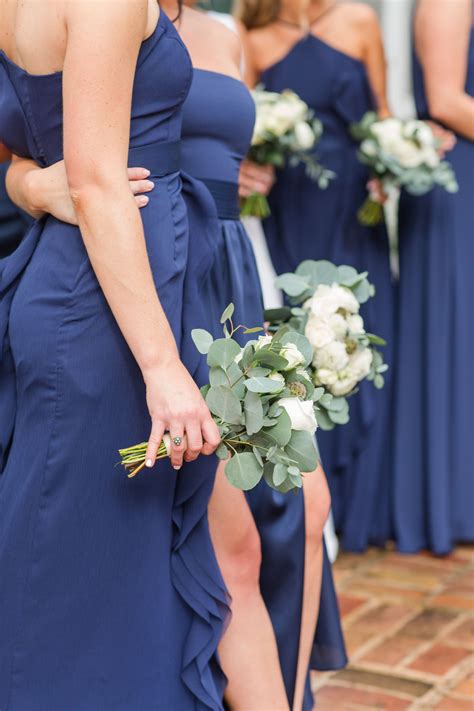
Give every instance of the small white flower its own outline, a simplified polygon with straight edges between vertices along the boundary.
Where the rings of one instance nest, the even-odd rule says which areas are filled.
[[[255,345],[255,350],[259,350],[263,347],[270,344],[274,338],[270,335],[265,335],[263,336],[259,336],[257,341]]]
[[[357,314],[353,314],[347,317],[347,324],[349,333],[356,335],[360,335],[365,333],[364,322],[361,316]]]
[[[311,382],[311,378],[307,370],[305,369],[297,369],[296,372],[296,374],[302,377]]]
[[[282,374],[276,371],[272,371],[267,377],[272,380],[278,382],[281,386],[280,390],[283,390],[286,384],[285,379]]]
[[[329,318],[329,325],[337,340],[342,340],[346,337],[348,330],[348,324],[346,318],[338,313],[334,313]]]
[[[338,376],[336,372],[332,370],[324,368],[321,368],[316,371],[315,384],[318,385],[324,385],[330,387],[338,381]]]
[[[316,368],[321,368],[336,371],[341,371],[348,365],[349,359],[344,343],[338,341],[334,341],[323,348],[317,349],[314,354],[313,363]]]
[[[348,395],[353,391],[356,386],[358,381],[355,377],[349,375],[345,375],[347,376],[336,380],[330,387],[330,391],[334,396],[338,397],[342,397]]]
[[[301,401],[299,398],[294,397],[290,398],[283,398],[278,401],[278,405],[286,411],[291,421],[291,426],[293,430],[302,431],[307,431],[314,435],[317,428],[317,423],[314,410],[314,406],[312,401]]]
[[[356,350],[349,358],[347,369],[351,375],[359,381],[362,380],[368,376],[370,372],[373,358],[373,354],[370,348]]]
[[[334,333],[327,322],[325,317],[315,317],[311,316],[308,320],[305,330],[305,334],[313,348],[318,348],[326,346],[334,340]]]
[[[315,142],[315,135],[312,129],[306,121],[300,121],[295,125],[294,130],[294,134],[297,146],[302,150],[308,150],[312,148]]]
[[[298,349],[296,345],[288,341],[283,347],[280,354],[288,360],[288,366],[283,370],[291,370],[299,365],[304,364],[305,360],[304,356]]]

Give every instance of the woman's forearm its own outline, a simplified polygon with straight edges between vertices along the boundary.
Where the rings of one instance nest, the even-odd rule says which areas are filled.
[[[444,91],[442,86],[434,86],[430,92],[429,86],[427,87],[429,111],[432,117],[456,133],[474,142],[474,98],[466,94],[452,90],[448,86]]]
[[[45,212],[44,206],[40,204],[41,200],[44,195],[38,188],[37,176],[41,173],[41,169],[36,165],[34,161],[13,157],[12,162],[7,172],[6,181],[6,185],[7,191],[12,202],[34,218],[39,219]]]
[[[137,206],[125,178],[119,181],[101,182],[80,186],[72,186],[71,193],[79,226],[91,263],[105,296],[123,334],[141,369],[144,373],[177,357],[178,353],[174,337],[158,298],[147,254],[142,223]]]

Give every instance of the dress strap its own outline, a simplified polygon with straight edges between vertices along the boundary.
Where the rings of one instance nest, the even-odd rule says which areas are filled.
[[[310,27],[312,28],[319,23],[320,20],[328,15],[339,6],[340,3],[336,0],[332,4],[325,9],[314,21],[310,23]]]

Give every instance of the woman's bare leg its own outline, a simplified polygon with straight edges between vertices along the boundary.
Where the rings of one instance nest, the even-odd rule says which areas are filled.
[[[323,469],[320,464],[314,473],[305,475],[303,488],[305,505],[305,565],[302,613],[299,652],[293,711],[301,711],[303,702],[306,679],[315,633],[319,611],[323,557],[323,549],[322,544],[324,526],[330,510],[330,494]]]
[[[261,555],[259,534],[244,494],[228,483],[221,463],[218,469],[214,490],[209,503],[209,522],[211,535],[219,564],[232,600],[232,619],[219,647],[219,651],[222,667],[229,680],[225,698],[233,711],[290,711],[281,670],[277,645],[272,624],[260,591],[259,583]]]

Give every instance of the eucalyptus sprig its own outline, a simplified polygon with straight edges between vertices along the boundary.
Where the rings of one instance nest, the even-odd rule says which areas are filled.
[[[216,451],[217,456],[225,462],[225,472],[230,483],[242,490],[253,489],[263,478],[271,488],[284,492],[302,487],[303,472],[311,472],[317,467],[318,457],[314,435],[316,427],[314,394],[316,390],[306,370],[312,359],[312,349],[306,337],[285,325],[272,335],[265,335],[250,341],[243,347],[234,338],[240,330],[246,335],[263,331],[260,327],[250,328],[240,325],[235,326],[233,320],[234,307],[231,303],[222,314],[223,338],[216,339],[207,331],[199,329],[192,330],[192,338],[199,352],[206,356],[209,369],[209,383],[200,390],[219,429],[221,442]],[[122,462],[132,477],[142,466],[146,451],[146,443],[120,451]],[[166,442],[160,446],[160,457],[167,456]]]

